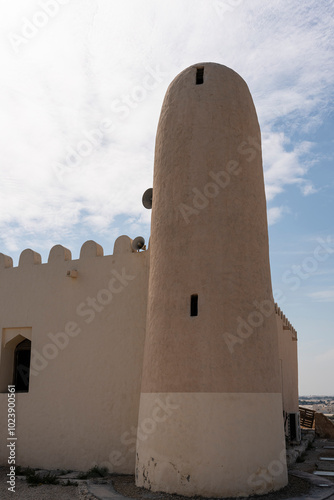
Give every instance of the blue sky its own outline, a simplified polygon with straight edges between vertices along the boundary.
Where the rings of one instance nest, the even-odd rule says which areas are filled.
[[[334,337],[332,311],[334,305],[333,152],[333,33],[334,1],[242,0],[171,0],[165,3],[152,0],[118,2],[107,0],[17,0],[1,6],[0,28],[1,32],[0,59],[3,67],[0,97],[1,185],[0,208],[0,252],[13,256],[15,266],[22,250],[30,248],[41,253],[44,263],[52,246],[61,243],[72,251],[73,258],[78,258],[81,245],[91,238],[102,245],[106,254],[112,254],[114,240],[121,234],[149,237],[150,213],[141,206],[141,195],[152,183],[155,134],[163,97],[170,82],[181,70],[194,63],[212,61],[227,65],[239,73],[249,85],[257,110],[262,132],[264,166],[268,207],[271,265],[275,297],[299,334],[300,394],[334,394]],[[322,248],[319,240],[327,242]]]

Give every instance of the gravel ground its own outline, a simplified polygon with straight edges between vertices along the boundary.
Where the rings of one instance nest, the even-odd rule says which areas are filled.
[[[93,500],[95,497],[88,494],[87,489],[84,485],[78,487],[72,486],[50,485],[42,485],[34,487],[29,486],[25,481],[17,479],[15,493],[8,491],[6,483],[7,479],[6,475],[7,471],[2,467],[0,470],[0,496],[1,500],[80,500]],[[153,493],[141,488],[136,487],[133,475],[120,475],[105,479],[112,483],[116,491],[125,496],[136,499],[169,500],[192,500],[187,497],[163,493]],[[305,481],[297,477],[289,476],[289,482],[288,486],[278,492],[273,493],[259,497],[264,500],[282,500],[297,496],[305,497],[310,490],[310,485]],[[195,499],[200,500],[200,496]]]
[[[316,438],[310,448],[303,454],[303,458],[296,463],[290,468],[293,470],[298,470],[311,473],[319,467],[319,456],[333,456],[334,452],[323,449],[323,445],[334,444],[334,442],[324,439]],[[247,497],[250,498],[256,498],[266,500],[282,500],[297,497],[306,498],[312,489],[312,485],[303,479],[289,475],[289,484],[280,491],[261,496]],[[148,498],[147,491],[136,487],[134,483],[134,476],[117,476],[113,478],[114,488],[120,493],[129,497],[139,499]],[[176,495],[172,495],[161,493],[149,493],[149,497],[153,500],[189,500],[189,498]],[[321,463],[321,468],[324,469],[327,464]],[[195,500],[199,500],[198,496]],[[332,468],[332,465],[327,466]],[[325,477],[330,481],[330,478]]]
[[[278,492],[265,495],[257,496],[255,497],[264,500],[281,500],[288,499],[292,497],[300,496],[304,498],[309,492],[311,488],[307,482],[297,477],[289,476],[289,484],[284,488]],[[134,476],[114,476],[112,480],[115,490],[124,495],[132,498],[139,499],[147,498],[147,490],[136,487],[134,481]],[[150,493],[149,497],[153,500],[155,499],[168,500],[191,500],[190,498],[177,495],[173,495],[164,493]],[[191,497],[197,500],[201,497]],[[241,496],[238,500],[242,500]],[[249,498],[255,498],[254,496]]]
[[[31,487],[24,481],[17,479],[16,484],[15,493],[8,491],[7,478],[6,474],[9,471],[3,467],[0,467],[0,499],[3,500],[79,500],[78,488],[74,486],[48,485],[42,485],[34,487]]]
[[[8,491],[6,483],[7,480],[5,467],[0,467],[0,496],[1,500],[78,500],[92,500],[96,497],[89,495],[84,485],[78,487],[72,486],[50,485],[42,485],[34,487],[29,486],[25,481],[17,479],[15,493]],[[134,481],[134,476],[126,475],[121,475],[106,479],[112,483],[116,491],[125,496],[137,499],[168,500],[192,500],[187,497],[162,493],[153,493],[141,488],[136,487]],[[288,486],[278,492],[258,497],[264,500],[282,500],[297,496],[305,497],[310,490],[310,486],[306,481],[289,475],[289,482]],[[195,499],[199,500],[200,496]]]
[[[35,487],[30,487],[26,482],[19,479],[16,480],[16,490],[14,494],[7,489],[7,469],[4,467],[0,467],[0,500],[7,500],[93,500],[96,498],[89,494],[86,485],[82,484],[78,486],[42,485]],[[103,482],[112,483],[116,491],[125,496],[141,500],[192,500],[187,497],[163,493],[154,493],[135,486],[134,475],[116,475],[110,476],[95,482]],[[291,470],[298,470],[311,473],[319,467],[323,468],[327,465],[319,462],[319,456],[333,456],[334,452],[323,448],[325,444],[334,444],[334,441],[317,438],[310,449],[307,449],[301,460],[291,466]],[[265,500],[286,500],[293,497],[307,498],[312,487],[306,480],[289,475],[289,484],[283,489],[277,492],[262,496],[250,497]],[[199,496],[195,500],[202,500]]]

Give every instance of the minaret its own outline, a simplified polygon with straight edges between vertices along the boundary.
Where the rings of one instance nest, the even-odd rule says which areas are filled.
[[[268,234],[259,126],[252,98],[244,80],[232,70],[220,64],[204,63],[189,67],[178,75],[170,85],[164,99],[156,139],[154,174],[147,329],[138,427],[136,479],[137,485],[156,491],[211,497],[240,496],[277,490],[287,484],[277,331],[271,284],[268,243]]]

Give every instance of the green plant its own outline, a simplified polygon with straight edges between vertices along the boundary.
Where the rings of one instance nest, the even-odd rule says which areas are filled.
[[[25,474],[26,476],[27,483],[31,486],[36,486],[40,484],[59,484],[59,482],[56,476],[49,473],[45,475],[44,476],[40,475],[34,471],[30,472],[28,473],[30,474]]]
[[[34,470],[29,467],[26,467],[16,466],[15,472],[16,476],[29,476],[34,474],[35,472]]]
[[[90,471],[84,472],[79,474],[78,478],[81,479],[97,478],[106,477],[108,474],[108,470],[106,467],[102,467],[94,466],[94,467],[89,470]]]

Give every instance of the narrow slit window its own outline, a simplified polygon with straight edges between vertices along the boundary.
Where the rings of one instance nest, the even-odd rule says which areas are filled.
[[[197,294],[193,294],[192,296],[191,294],[190,311],[190,316],[198,316],[198,296]]]
[[[200,68],[197,68],[196,75],[196,85],[203,84],[204,82],[204,67]]]

